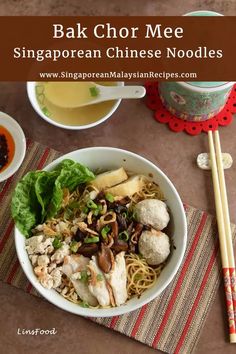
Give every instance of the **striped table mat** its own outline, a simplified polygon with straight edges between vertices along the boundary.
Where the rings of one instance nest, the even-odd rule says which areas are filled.
[[[219,285],[221,277],[221,268],[218,249],[217,231],[215,218],[190,206],[186,206],[186,211],[188,226],[188,244],[184,260],[174,280],[160,296],[147,305],[129,314],[108,318],[98,318],[93,321],[124,334],[150,346],[168,353],[191,353],[196,344]],[[38,295],[26,278],[20,267],[15,251],[13,235],[14,225],[10,215],[10,199],[16,183],[28,170],[43,168],[47,164],[59,156],[58,152],[31,141],[27,141],[27,151],[25,159],[19,171],[12,177],[0,185],[0,280],[22,289],[31,294]],[[232,224],[233,236],[235,237],[236,226]]]

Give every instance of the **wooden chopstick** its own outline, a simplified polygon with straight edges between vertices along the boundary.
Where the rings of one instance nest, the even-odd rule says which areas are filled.
[[[233,261],[233,257],[229,260],[229,253],[231,257],[232,255],[232,240],[229,217],[227,198],[226,188],[224,176],[224,172],[222,164],[220,143],[219,138],[219,134],[216,133],[215,138],[216,139],[217,155],[218,157],[216,161],[216,156],[212,133],[212,131],[209,131],[208,134],[210,154],[212,174],[214,192],[216,212],[219,236],[220,249],[222,266],[223,272],[226,301],[228,316],[229,331],[230,343],[236,343],[236,319],[234,315],[235,310],[232,291],[234,284],[231,285],[230,273],[230,269],[232,264],[234,264],[229,261]]]
[[[223,211],[225,230],[225,234],[226,238],[227,248],[229,267],[229,273],[231,285],[231,289],[232,295],[235,321],[236,323],[236,285],[235,264],[234,251],[233,247],[232,236],[229,211],[227,194],[226,187],[224,171],[222,159],[222,155],[221,148],[219,132],[215,130],[214,135],[214,139],[216,150],[216,157],[220,188],[221,196]]]

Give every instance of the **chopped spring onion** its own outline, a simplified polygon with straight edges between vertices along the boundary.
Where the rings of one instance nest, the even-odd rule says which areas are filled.
[[[42,85],[38,85],[34,88],[36,89],[36,94],[39,95],[43,94],[44,92],[44,86]]]
[[[109,227],[111,226],[107,225],[106,226],[102,228],[101,233],[101,234],[103,238],[104,239],[108,238],[107,237],[108,232],[112,229]]]
[[[121,240],[128,241],[129,240],[129,236],[127,231],[122,231],[124,232],[119,233],[118,238]]]
[[[87,206],[89,209],[97,209],[98,206],[97,205],[95,202],[92,202],[94,201],[90,199],[89,201],[88,199]]]
[[[84,243],[98,243],[99,241],[99,237],[97,236],[86,236],[85,240],[84,238]]]
[[[50,118],[51,114],[47,107],[45,105],[42,109],[42,111],[48,118],[49,116]]]
[[[131,210],[128,210],[128,214],[127,215],[128,219],[132,220],[136,220],[137,216],[135,211],[133,210],[129,211]]]
[[[85,284],[87,282],[89,277],[86,270],[84,270],[80,272],[81,278],[80,276],[80,281],[84,282]]]
[[[90,87],[89,90],[92,97],[97,97],[99,93],[98,89],[95,87]]]
[[[102,210],[103,209],[102,205],[99,204],[97,207],[97,209],[95,209],[93,213],[95,215],[93,216],[98,216]]]
[[[58,249],[62,247],[62,243],[59,237],[55,237],[52,243],[53,247],[56,249]]]
[[[89,304],[87,302],[83,301],[80,303],[80,306],[85,308],[89,308]]]
[[[122,214],[121,215],[126,219],[128,215],[127,212],[122,212]]]
[[[114,196],[110,193],[106,193],[105,195],[105,199],[110,202],[112,202],[110,203],[114,202]]]
[[[100,203],[98,206],[98,210],[101,212],[103,209],[103,207]]]
[[[83,213],[87,214],[89,210],[88,207],[84,207],[82,211],[83,211]]]
[[[99,215],[99,211],[98,208],[94,210],[93,213],[94,216],[98,216]]]
[[[70,250],[74,253],[76,253],[78,251],[79,247],[79,242],[78,242],[74,240],[73,240],[70,245]]]
[[[98,281],[102,281],[103,279],[103,278],[102,274],[97,274],[97,278],[96,276],[97,280]]]

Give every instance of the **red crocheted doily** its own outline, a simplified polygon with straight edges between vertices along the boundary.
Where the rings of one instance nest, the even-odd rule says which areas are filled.
[[[168,124],[170,129],[175,132],[184,131],[191,135],[197,135],[203,132],[207,132],[210,130],[217,130],[218,126],[227,126],[232,122],[233,118],[232,114],[236,112],[236,84],[231,93],[223,110],[211,119],[204,121],[198,122],[194,122],[186,121],[176,117],[169,112],[164,106],[160,98],[158,90],[158,82],[149,82],[145,84],[147,94],[147,98],[146,103],[147,107],[154,111],[154,119],[161,123]]]

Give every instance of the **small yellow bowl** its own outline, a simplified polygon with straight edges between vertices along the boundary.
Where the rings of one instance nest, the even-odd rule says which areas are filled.
[[[36,82],[27,82],[27,92],[29,100],[32,106],[39,116],[49,123],[55,126],[66,129],[73,130],[82,130],[94,127],[106,121],[116,110],[121,102],[121,99],[115,100],[106,114],[104,114],[96,120],[91,122],[91,123],[86,124],[76,125],[65,124],[55,120],[47,116],[41,109],[36,96]],[[118,86],[124,86],[124,82],[116,82],[115,85]]]

